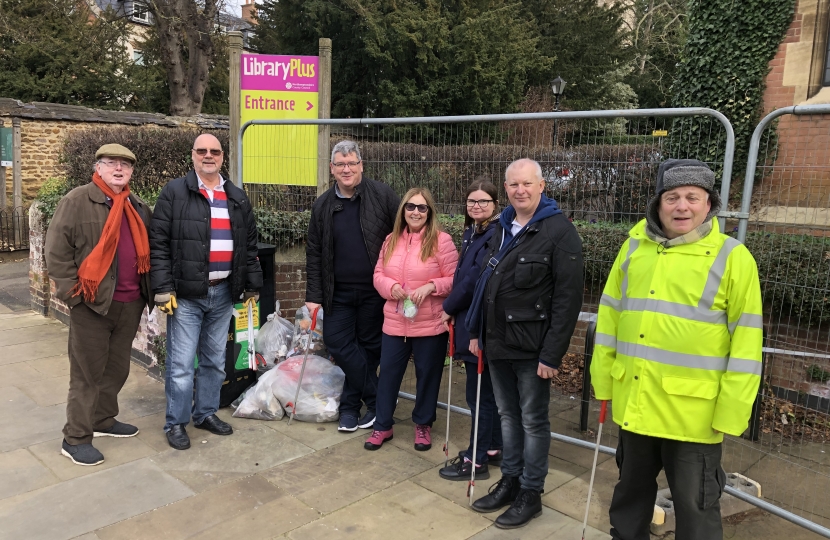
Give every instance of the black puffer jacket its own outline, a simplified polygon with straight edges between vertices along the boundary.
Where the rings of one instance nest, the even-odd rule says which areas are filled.
[[[325,313],[330,311],[334,288],[333,233],[333,215],[337,200],[334,185],[315,201],[309,226],[306,251],[307,259],[306,266],[307,278],[306,301],[321,304]],[[364,177],[357,187],[353,197],[360,197],[360,221],[364,240],[373,267],[377,262],[382,245],[386,237],[392,230],[400,199],[388,185]]]
[[[179,298],[206,298],[208,291],[210,244],[210,225],[211,213],[209,203],[199,191],[197,174],[191,170],[187,176],[170,181],[162,190],[155,206],[149,234],[151,253],[151,285],[154,294],[174,291]],[[230,277],[233,300],[238,300],[245,290],[258,291],[263,285],[262,271],[257,256],[257,229],[250,202],[245,193],[227,180],[223,185],[227,196],[233,241],[232,271]]]

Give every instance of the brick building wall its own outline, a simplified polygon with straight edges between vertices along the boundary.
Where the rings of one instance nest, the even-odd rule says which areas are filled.
[[[777,159],[756,191],[756,201],[760,211],[760,219],[769,222],[781,222],[830,226],[830,211],[801,212],[785,208],[790,207],[830,209],[830,114],[811,116],[784,115],[777,121],[778,140]],[[765,80],[766,87],[763,98],[764,115],[777,109],[799,105],[830,103],[830,87],[823,87],[823,72],[827,42],[829,0],[798,0],[792,22],[770,65],[770,71]]]

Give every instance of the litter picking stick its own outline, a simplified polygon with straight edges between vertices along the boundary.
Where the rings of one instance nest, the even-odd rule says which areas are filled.
[[[257,372],[257,367],[254,338],[253,308],[252,304],[250,301],[247,306],[248,340],[248,345],[247,352],[248,350],[249,368]]]
[[[602,431],[606,416],[607,405],[607,401],[601,401],[601,407],[597,439],[593,461],[585,513],[582,531],[582,540],[585,540],[585,535],[586,531],[593,486],[597,464],[598,453],[601,439]]]
[[[483,369],[483,353],[480,349],[478,353],[477,376],[476,407],[474,421],[473,443],[471,471],[471,477],[468,488],[469,503],[472,507],[474,495],[477,447],[477,439],[479,422],[480,400],[480,394]]]
[[[447,466],[449,459],[449,447],[450,425],[450,410],[451,398],[453,362],[455,350],[454,339],[454,325],[451,321],[448,325],[449,331],[449,354],[450,358],[448,386],[447,409],[447,413],[446,434],[444,446],[445,460],[444,468]]]
[[[317,315],[319,308],[315,308],[310,316],[312,320],[308,336],[305,353],[299,377],[291,414],[288,423],[289,427],[295,415],[303,376],[309,354],[313,332],[316,327]]]

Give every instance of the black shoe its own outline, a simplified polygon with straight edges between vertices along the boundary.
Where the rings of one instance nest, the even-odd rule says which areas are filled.
[[[500,463],[503,458],[503,453],[502,449],[492,449],[487,451],[488,463]]]
[[[503,458],[503,451],[500,449],[495,449],[491,450],[488,450],[487,457],[488,463],[493,463],[493,464],[501,462]],[[462,450],[457,454],[462,459],[466,457],[467,450]],[[498,452],[492,455],[490,452]]]
[[[442,478],[453,481],[464,481],[471,479],[471,473],[472,461],[465,461],[463,457],[459,457],[452,460],[449,465],[439,470],[439,474]],[[487,479],[490,477],[487,463],[476,467],[475,479]]]
[[[132,437],[139,433],[139,429],[136,427],[116,420],[112,427],[106,430],[94,431],[93,436],[96,437],[101,437],[105,436],[121,438]]]
[[[352,414],[345,413],[341,415],[339,421],[338,431],[343,432],[355,432],[358,428],[358,418]]]
[[[169,445],[173,448],[179,450],[186,450],[191,446],[189,437],[186,432],[184,426],[178,425],[174,425],[166,434]]]
[[[206,430],[214,434],[223,436],[232,434],[233,432],[231,425],[221,420],[214,414],[207,417],[199,424],[194,424],[195,428]]]
[[[501,515],[496,519],[495,524],[498,528],[506,529],[510,529],[522,527],[526,525],[534,518],[539,517],[542,513],[541,492],[533,490],[521,489],[517,497],[508,510]]]
[[[104,457],[101,452],[94,448],[92,444],[69,445],[65,440],[62,443],[61,454],[69,458],[74,464],[85,466],[93,466],[104,462]]]
[[[472,506],[473,510],[482,513],[487,513],[494,512],[513,502],[519,494],[520,486],[518,477],[503,476],[497,483],[492,485],[489,490],[487,495],[474,502]]]
[[[373,427],[376,416],[376,414],[374,410],[369,409],[358,421],[357,427],[363,429],[368,429]]]

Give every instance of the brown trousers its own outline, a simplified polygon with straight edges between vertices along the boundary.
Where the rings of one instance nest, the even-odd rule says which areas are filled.
[[[131,303],[112,302],[107,315],[100,315],[88,307],[82,302],[71,309],[68,344],[70,367],[70,380],[67,404],[67,422],[63,430],[64,437],[67,443],[74,445],[91,443],[94,431],[107,430],[112,426],[119,411],[117,397],[129,374],[132,343],[139,325],[145,302],[142,298]]]

